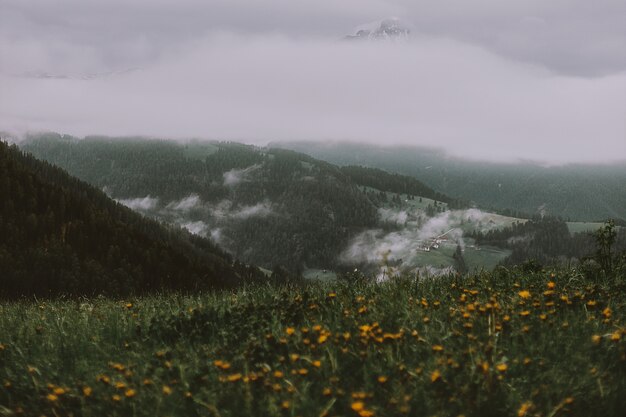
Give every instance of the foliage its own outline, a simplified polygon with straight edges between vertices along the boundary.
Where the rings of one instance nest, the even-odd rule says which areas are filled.
[[[363,165],[413,177],[440,193],[472,201],[485,210],[497,210],[501,214],[521,218],[528,217],[523,213],[542,213],[580,221],[596,221],[600,219],[615,218],[620,223],[626,221],[626,163],[577,165],[546,166],[531,162],[505,163],[466,160],[449,155],[440,149],[410,146],[380,146],[362,143],[290,142],[276,145],[306,153],[314,157],[339,165]]]
[[[259,274],[243,265],[233,267],[231,258],[208,241],[172,228],[167,229],[153,221],[148,220],[111,200],[102,192],[68,175],[64,171],[0,142],[0,293],[0,297],[75,295],[90,295],[102,293],[116,295],[168,289],[185,290],[234,285],[244,277]]]
[[[277,286],[260,285],[210,294],[150,296],[119,301],[100,298],[69,301],[0,303],[0,408],[5,414],[44,415],[166,415],[275,416],[298,415],[392,416],[408,415],[473,416],[621,416],[626,406],[626,295],[609,280],[587,280],[575,270],[542,271],[534,274],[501,268],[493,273],[420,280],[398,279],[380,284],[362,282]]]
[[[337,261],[337,255],[353,235],[367,228],[374,227],[378,220],[375,206],[344,173],[332,165],[295,152],[278,149],[264,149],[233,143],[214,143],[216,150],[199,158],[194,156],[194,150],[198,145],[177,143],[173,141],[145,140],[134,138],[115,139],[96,137],[80,140],[70,137],[49,134],[35,137],[23,144],[23,148],[37,156],[60,166],[79,178],[107,191],[114,198],[121,199],[151,196],[159,199],[159,207],[145,213],[163,221],[171,221],[173,214],[162,214],[162,209],[173,201],[197,194],[206,210],[192,213],[194,221],[204,222],[213,231],[219,230],[221,237],[219,244],[234,257],[244,262],[269,268],[278,264],[297,274],[305,267],[332,268]],[[270,214],[262,216],[228,216],[221,218],[209,208],[226,201],[233,210],[263,204],[268,205]],[[237,175],[238,182],[227,183],[226,178],[230,174]]]

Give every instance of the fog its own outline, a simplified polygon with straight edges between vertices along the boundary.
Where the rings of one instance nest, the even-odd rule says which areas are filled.
[[[482,0],[471,4],[450,0],[440,2],[367,0],[300,2],[270,0],[262,5],[248,0],[204,2],[186,0],[179,2],[137,0],[133,2],[60,0],[56,2],[6,0],[0,7],[0,131],[19,133],[50,130],[81,136],[93,134],[232,140],[258,144],[283,140],[347,140],[386,144],[437,145],[458,156],[505,161],[528,159],[552,163],[575,162],[602,162],[626,159],[626,31],[622,25],[626,12],[624,2],[541,1],[497,2]],[[411,38],[403,42],[350,42],[341,39],[359,25],[397,15],[411,31]],[[226,181],[239,180],[235,172]]]
[[[395,270],[410,268],[413,269],[427,266],[420,263],[419,254],[427,249],[430,251],[437,238],[446,237],[446,245],[459,245],[463,251],[465,247],[462,225],[470,225],[472,230],[484,233],[503,226],[502,220],[496,215],[472,208],[473,209],[446,211],[430,218],[426,218],[422,225],[412,222],[405,224],[406,218],[410,216],[406,211],[390,209],[379,210],[380,221],[395,222],[399,219],[403,221],[399,230],[387,231],[380,229],[367,230],[355,236],[341,253],[339,259],[343,264],[362,264],[381,265],[387,275]],[[390,271],[387,262],[394,265]]]

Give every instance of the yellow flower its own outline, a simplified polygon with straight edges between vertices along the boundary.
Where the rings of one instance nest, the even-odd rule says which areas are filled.
[[[284,375],[282,371],[276,370],[273,374],[274,377],[277,378],[283,378]]]
[[[295,333],[295,329],[291,327],[287,327],[289,328],[286,328],[286,331],[287,335],[291,335]]]
[[[319,336],[318,340],[318,344],[323,344],[328,338],[329,337],[325,334],[323,334]]]
[[[489,372],[489,367],[490,369],[489,363],[487,361],[483,361],[480,365],[480,367],[483,373],[486,374]]]
[[[234,382],[238,381],[242,379],[242,374],[240,373],[234,373],[236,374],[229,375],[227,378],[228,381],[230,382]]]
[[[523,310],[525,311],[521,311],[520,314],[523,317],[529,316],[530,315],[530,311],[528,310]]]
[[[501,364],[496,365],[496,369],[501,372],[505,372],[508,368],[507,364],[503,363],[499,363]]]
[[[112,396],[112,400],[115,402],[120,402],[121,400],[121,396],[116,394]]]
[[[60,387],[58,387],[53,390],[53,393],[58,396],[65,394],[66,390]]]
[[[613,333],[612,332],[611,339],[613,341],[619,341],[621,338],[621,332],[618,330]]]
[[[312,362],[312,365],[317,368],[320,368],[321,366],[321,362],[320,360],[316,360]]]
[[[360,401],[356,401],[358,402],[353,402],[351,405],[352,410],[353,410],[356,412],[362,411],[364,408],[364,403]]]
[[[442,345],[434,345],[433,344],[432,349],[434,352],[440,352],[444,350],[442,349],[444,349]]]
[[[431,374],[430,378],[433,383],[441,379],[441,375],[440,371],[436,369]]]
[[[322,394],[325,396],[330,396],[332,394],[332,390],[329,388],[324,388]]]
[[[527,299],[531,297],[531,293],[527,290],[521,290],[523,291],[519,291],[518,294],[522,299]]]
[[[170,395],[172,393],[172,389],[168,386],[167,385],[163,385],[162,390],[163,395]]]
[[[601,341],[601,336],[599,335],[593,335],[591,339],[594,344],[599,344]]]
[[[528,401],[525,401],[520,407],[517,413],[518,417],[522,417],[526,416],[528,412],[532,406],[532,402]]]
[[[377,379],[380,384],[383,384],[387,382],[388,378],[387,376],[379,376]]]
[[[602,314],[606,319],[610,318],[612,314],[612,310],[608,307],[607,307],[603,310]]]
[[[282,402],[281,407],[284,409],[289,409],[290,405],[290,402],[285,400],[285,401]]]
[[[308,370],[304,368],[302,368],[298,370],[298,374],[302,375],[306,375],[308,374]]]
[[[360,417],[370,417],[374,416],[374,412],[373,411],[364,409],[364,410],[359,411],[358,413]]]
[[[84,396],[86,397],[90,397],[92,394],[92,388],[88,386],[84,386],[82,390]]]
[[[58,400],[58,396],[54,394],[48,394],[46,397],[48,401],[52,402],[56,402]]]
[[[133,388],[126,390],[125,395],[128,399],[129,398],[135,397],[136,393],[136,392]]]
[[[551,281],[547,283],[547,288],[551,290],[555,288],[556,285],[555,282]]]

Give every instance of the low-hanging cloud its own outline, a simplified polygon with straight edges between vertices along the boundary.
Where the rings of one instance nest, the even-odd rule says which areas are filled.
[[[456,154],[470,157],[506,160],[522,158],[551,162],[616,160],[626,158],[626,126],[622,120],[626,110],[626,71],[596,78],[563,76],[533,65],[514,62],[479,47],[457,41],[424,37],[401,43],[357,43],[307,39],[303,40],[280,36],[219,34],[190,42],[142,70],[97,79],[37,79],[0,75],[0,128],[11,131],[52,130],[79,135],[102,133],[112,135],[142,135],[179,138],[200,137],[236,140],[261,144],[274,140],[334,139],[441,146]]]
[[[140,211],[147,211],[154,210],[157,206],[160,199],[147,196],[142,198],[118,199],[116,201],[133,210]]]
[[[388,262],[403,268],[416,268],[424,266],[419,264],[416,255],[423,251],[432,249],[438,238],[444,236],[450,244],[459,245],[463,249],[465,245],[462,226],[467,225],[473,230],[484,232],[507,225],[505,217],[475,209],[459,210],[446,211],[428,219],[420,225],[411,223],[399,230],[389,232],[381,229],[366,230],[353,238],[339,257],[340,262],[347,264],[364,264],[379,265]],[[381,221],[389,217],[389,212],[384,212],[381,216]]]
[[[261,167],[261,165],[256,164],[249,167],[244,168],[240,169],[234,168],[228,171],[224,172],[223,177],[225,186],[233,187],[243,182],[248,181],[248,176],[253,172]]]
[[[201,207],[202,203],[199,196],[195,194],[192,194],[178,201],[173,201],[168,204],[165,208],[167,210],[186,212]]]

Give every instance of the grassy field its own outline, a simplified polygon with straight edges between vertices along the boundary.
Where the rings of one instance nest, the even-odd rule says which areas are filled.
[[[124,300],[108,299],[6,302],[0,303],[0,415],[249,416],[383,416],[410,415],[441,416],[623,416],[626,409],[626,296],[623,285],[587,281],[574,271],[548,271],[532,275],[502,270],[465,278],[446,277],[421,281],[397,280],[380,284],[333,282],[314,282],[302,287],[250,287],[231,292],[196,295],[166,295]]]
[[[587,232],[591,233],[596,231],[605,224],[601,222],[567,222],[568,229],[571,234]]]

